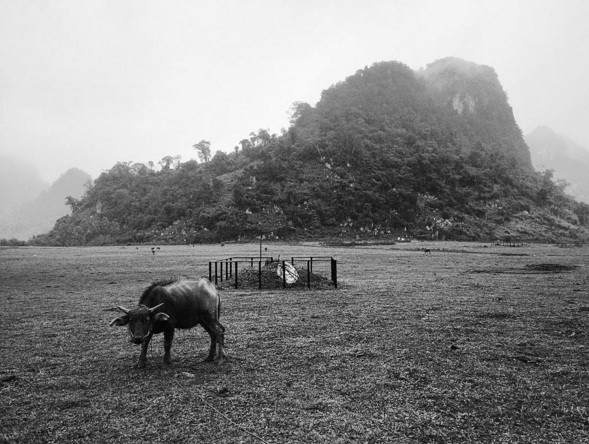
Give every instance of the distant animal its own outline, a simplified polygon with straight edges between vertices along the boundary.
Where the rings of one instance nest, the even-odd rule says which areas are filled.
[[[155,254],[155,247],[151,247],[151,250],[152,254]]]
[[[425,250],[423,250],[425,254],[431,254],[431,249],[425,248],[423,249]]]
[[[213,361],[220,362],[225,356],[223,348],[224,342],[225,327],[220,323],[221,302],[215,286],[205,278],[198,280],[190,280],[186,279],[155,282],[144,290],[136,307],[131,310],[121,306],[116,307],[125,314],[111,321],[110,326],[127,326],[130,334],[132,343],[142,346],[140,356],[136,367],[141,368],[146,366],[146,357],[149,344],[154,334],[164,333],[164,363],[171,364],[171,347],[174,335],[175,329],[190,329],[200,324],[208,333],[211,341],[208,356],[204,361],[209,362]],[[217,346],[218,352],[215,358]]]

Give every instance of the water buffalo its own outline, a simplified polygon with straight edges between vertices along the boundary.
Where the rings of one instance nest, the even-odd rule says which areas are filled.
[[[208,279],[194,280],[181,279],[181,280],[155,282],[145,289],[139,300],[137,307],[130,309],[118,306],[124,315],[111,321],[110,326],[128,326],[132,342],[142,347],[137,367],[141,368],[146,365],[146,357],[148,346],[153,334],[164,333],[164,363],[171,364],[170,351],[175,329],[189,329],[199,324],[203,326],[210,336],[211,340],[209,353],[205,361],[220,361],[225,357],[223,349],[225,328],[220,321],[221,302],[215,287]],[[219,347],[218,353],[215,360],[217,343]]]

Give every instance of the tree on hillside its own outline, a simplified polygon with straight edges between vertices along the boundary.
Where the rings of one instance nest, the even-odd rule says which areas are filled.
[[[174,158],[173,156],[164,156],[158,163],[160,166],[161,164],[162,170],[169,170],[172,164],[173,164]]]
[[[211,150],[210,148],[211,142],[209,141],[202,140],[196,144],[193,145],[193,149],[195,149],[199,158],[203,163],[207,163],[210,159],[211,155]]]
[[[80,208],[82,204],[82,201],[71,196],[66,196],[65,200],[65,204],[71,208],[72,212],[77,212]]]
[[[246,139],[242,139],[239,143],[240,143],[242,151],[245,152],[250,148],[252,147],[252,144],[250,140]]]

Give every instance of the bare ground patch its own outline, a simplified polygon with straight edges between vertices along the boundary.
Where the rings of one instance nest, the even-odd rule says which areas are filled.
[[[579,265],[569,265],[554,263],[541,263],[537,264],[527,264],[523,266],[506,268],[499,268],[479,269],[471,270],[472,273],[493,273],[516,274],[551,274],[569,272],[579,268]]]

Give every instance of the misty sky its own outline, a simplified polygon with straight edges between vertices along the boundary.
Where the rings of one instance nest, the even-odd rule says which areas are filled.
[[[191,146],[203,139],[212,141],[212,151],[229,151],[251,132],[263,128],[277,133],[288,126],[290,106],[297,100],[315,105],[324,89],[374,62],[397,60],[416,70],[442,57],[453,56],[494,67],[514,109],[515,117],[524,134],[543,124],[589,148],[589,0],[483,1],[333,0],[267,1],[255,0],[204,2],[198,1],[0,0],[0,152],[33,161],[46,180],[53,181],[70,167],[80,167],[95,177],[118,161],[157,162],[167,155],[181,155],[183,161],[197,157]]]

